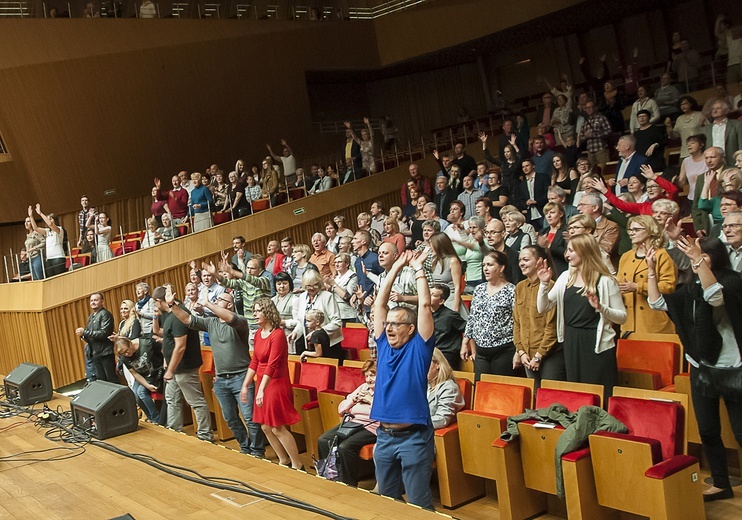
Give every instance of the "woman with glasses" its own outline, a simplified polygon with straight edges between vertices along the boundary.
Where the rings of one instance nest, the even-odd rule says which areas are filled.
[[[240,397],[243,402],[247,402],[249,384],[257,377],[258,386],[255,392],[255,401],[253,410],[253,421],[259,423],[268,440],[278,457],[279,464],[296,469],[304,469],[295,440],[288,427],[300,421],[300,417],[293,405],[293,398],[288,369],[288,347],[285,335],[280,327],[281,318],[273,302],[267,298],[261,298],[256,301],[253,307],[253,313],[259,327],[255,335],[255,344],[254,353],[243,384]]]
[[[293,319],[286,322],[287,328],[294,328],[288,337],[289,342],[304,338],[308,334],[306,317],[309,310],[321,310],[324,316],[320,327],[326,332],[330,339],[329,349],[322,356],[337,359],[343,359],[343,351],[341,345],[343,339],[342,328],[342,321],[339,308],[333,293],[324,289],[324,282],[319,272],[314,270],[309,270],[302,275],[302,284],[304,292],[296,296],[293,311]]]
[[[516,351],[513,341],[513,314],[515,286],[507,281],[504,274],[508,267],[507,255],[498,251],[491,251],[483,258],[483,271],[486,282],[476,286],[472,299],[470,314],[463,337],[460,357],[465,361],[471,358],[474,362],[475,378],[478,381],[483,373],[509,376],[514,374],[512,359]]]
[[[646,258],[647,253],[650,249],[655,251],[656,281],[662,293],[666,295],[675,291],[677,276],[677,267],[664,247],[665,240],[663,231],[652,217],[647,215],[640,215],[629,218],[627,228],[634,248],[621,256],[618,269],[618,282],[628,319],[621,325],[621,333],[640,332],[670,334],[675,333],[675,328],[667,315],[659,311],[650,310],[647,299],[648,269]]]
[[[333,278],[329,277],[324,280],[325,289],[333,294],[338,306],[343,327],[348,323],[353,323],[357,322],[357,312],[349,302],[358,287],[358,279],[355,273],[350,269],[351,259],[349,254],[345,253],[338,253],[334,261],[334,265],[337,271],[337,275]]]
[[[675,197],[679,189],[673,184],[655,173],[651,167],[647,165],[641,165],[642,175],[647,179],[646,188],[649,199],[644,202],[631,202],[625,201],[616,196],[612,191],[608,189],[602,178],[594,178],[588,181],[592,187],[605,196],[609,204],[623,212],[635,215],[652,215],[652,203],[658,199]]]
[[[576,235],[569,241],[565,255],[570,267],[568,271],[561,274],[550,290],[549,285],[552,278],[552,271],[544,261],[538,261],[537,274],[540,282],[537,300],[537,311],[542,314],[556,306],[556,323],[557,341],[563,343],[567,381],[604,385],[605,396],[610,396],[617,381],[617,367],[613,324],[622,324],[627,318],[617,281],[610,273],[601,259],[600,248],[596,240],[589,235]]]

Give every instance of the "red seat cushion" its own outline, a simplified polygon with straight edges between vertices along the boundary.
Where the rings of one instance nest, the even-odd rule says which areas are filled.
[[[673,378],[677,371],[678,363],[679,347],[671,342],[663,342],[640,340],[622,339],[617,342],[616,356],[619,370],[649,371],[659,373],[662,382],[655,387],[659,388],[673,384]]]
[[[574,412],[583,406],[600,406],[600,396],[584,392],[570,391],[547,388],[539,388],[536,394],[536,409],[544,408],[556,403],[563,404],[569,411]]]
[[[481,381],[476,384],[473,408],[474,410],[507,416],[517,415],[523,412],[530,404],[530,389],[524,386],[520,386],[488,382]]]
[[[667,460],[676,455],[682,454],[684,437],[684,409],[679,403],[675,402],[658,401],[614,396],[609,399],[608,413],[627,426],[630,435],[657,439],[662,445],[662,460]]]
[[[335,385],[334,389],[347,395],[365,382],[365,377],[360,368],[352,367],[340,366],[337,370]]]
[[[344,348],[352,348],[358,350],[368,348],[368,340],[369,332],[367,328],[351,327],[343,327],[342,329],[343,339],[340,345]]]
[[[334,387],[335,366],[312,363],[304,363],[302,366],[299,379],[299,385],[308,386],[314,388],[318,391],[323,391]]]

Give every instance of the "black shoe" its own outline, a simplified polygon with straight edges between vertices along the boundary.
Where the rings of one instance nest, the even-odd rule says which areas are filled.
[[[734,492],[732,488],[727,488],[718,492],[710,494],[703,494],[703,498],[704,502],[709,502],[717,500],[730,499],[734,498]]]

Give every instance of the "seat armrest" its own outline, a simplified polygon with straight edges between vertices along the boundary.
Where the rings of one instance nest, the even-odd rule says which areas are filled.
[[[662,461],[662,451],[661,444],[658,440],[629,434],[617,433],[604,431],[601,431],[591,434],[600,437],[605,437],[619,440],[623,440],[648,444],[651,448],[653,466],[659,463]]]
[[[445,427],[439,428],[434,430],[434,435],[437,437],[443,437],[447,435],[447,434],[451,432],[458,431],[458,423],[454,423],[450,425]]]
[[[694,457],[686,455],[678,455],[651,467],[645,472],[645,477],[656,479],[663,479],[681,471],[697,463],[698,459]]]
[[[319,408],[319,403],[316,399],[315,401],[311,401],[303,405],[302,406],[302,410],[308,410],[312,409]]]
[[[562,461],[571,462],[576,462],[590,456],[590,451],[589,447],[585,448],[568,453],[562,456]]]

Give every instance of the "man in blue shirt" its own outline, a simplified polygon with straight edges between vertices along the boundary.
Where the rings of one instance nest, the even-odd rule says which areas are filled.
[[[379,494],[400,500],[404,489],[409,503],[432,510],[433,504],[430,481],[435,453],[433,431],[427,399],[427,376],[435,344],[433,315],[431,310],[429,286],[422,265],[428,254],[427,250],[417,255],[410,251],[402,253],[392,267],[380,289],[374,305],[374,334],[377,344],[377,383],[370,418],[380,422],[374,458]],[[408,263],[414,269],[419,304],[417,316],[414,310],[399,306],[391,310],[387,308],[393,281]]]
[[[378,275],[384,271],[378,262],[378,255],[369,249],[372,240],[369,232],[362,230],[357,231],[352,240],[352,248],[357,257],[354,263],[354,269],[358,279],[358,283],[363,291],[363,297],[361,301],[367,296],[373,294],[374,284],[367,276],[365,272],[371,272]]]
[[[550,179],[553,169],[552,161],[554,156],[554,152],[546,148],[546,143],[543,136],[536,136],[533,140],[533,154],[531,158],[532,160],[537,174],[548,175]]]

